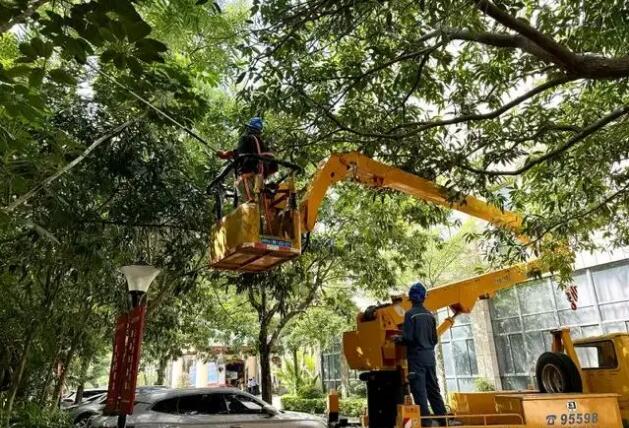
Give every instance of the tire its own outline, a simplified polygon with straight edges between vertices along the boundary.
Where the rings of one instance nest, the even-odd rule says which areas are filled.
[[[543,393],[578,393],[582,392],[582,381],[578,369],[572,360],[565,353],[545,352],[538,359],[536,366],[536,378],[539,391]]]

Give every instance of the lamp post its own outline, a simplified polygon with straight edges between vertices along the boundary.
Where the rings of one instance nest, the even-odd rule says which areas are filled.
[[[161,271],[153,266],[145,265],[130,265],[120,268],[121,272],[125,275],[128,287],[128,312],[123,316],[126,321],[125,344],[125,348],[119,361],[122,367],[120,373],[124,373],[133,379],[119,379],[116,385],[122,385],[121,381],[129,383],[120,387],[123,389],[127,386],[127,392],[134,397],[137,378],[137,368],[139,361],[139,352],[142,338],[144,321],[144,308],[139,307],[146,305],[146,294],[152,282]],[[132,411],[119,411],[117,423],[118,428],[125,428],[126,424],[126,415]],[[131,314],[138,313],[139,320],[132,321]],[[133,408],[133,398],[132,397],[127,407]],[[121,400],[120,390],[116,392],[118,400]]]

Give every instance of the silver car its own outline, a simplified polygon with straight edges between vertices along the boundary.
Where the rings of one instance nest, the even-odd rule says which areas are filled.
[[[199,388],[197,389],[177,389],[139,394],[137,395],[133,415],[127,416],[127,425],[136,428],[176,428],[180,427],[191,428],[270,428],[274,427],[287,428],[327,428],[324,420],[312,415],[300,413],[279,411],[252,395],[233,388]],[[94,428],[113,428],[117,426],[117,416],[98,416],[90,419],[88,426]]]
[[[82,403],[66,407],[68,414],[73,423],[77,427],[85,427],[90,417],[101,414],[105,404],[107,393],[102,393],[104,394],[94,396],[82,401]]]

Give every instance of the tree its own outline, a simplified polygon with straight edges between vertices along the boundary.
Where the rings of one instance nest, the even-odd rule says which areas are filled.
[[[413,172],[439,178],[450,187],[480,195],[502,207],[506,201],[496,187],[508,189],[510,206],[525,213],[525,232],[532,237],[532,247],[549,235],[566,237],[575,249],[593,245],[593,230],[602,229],[619,245],[627,241],[627,168],[623,162],[629,143],[626,94],[629,71],[629,57],[625,56],[626,34],[625,7],[622,3],[557,1],[549,4],[532,1],[446,1],[399,2],[305,1],[297,5],[280,2],[254,2],[254,11],[260,20],[260,29],[254,32],[251,67],[247,75],[249,100],[259,109],[271,109],[291,116],[308,131],[300,145],[305,148],[317,143],[331,150],[350,147],[372,154]],[[565,257],[556,268],[570,264],[572,257]],[[518,243],[501,238],[500,243],[514,246]],[[522,255],[522,251],[512,251],[512,259]]]
[[[324,284],[332,279],[335,272],[335,266],[334,249],[323,240],[315,237],[310,244],[313,250],[304,255],[294,263],[269,272],[258,274],[244,274],[236,278],[233,284],[237,290],[245,295],[258,316],[259,330],[257,342],[257,348],[260,360],[262,397],[267,402],[272,403],[271,354],[286,324],[305,311],[320,295]]]
[[[204,115],[210,116],[212,134],[217,142],[231,139],[230,123],[237,112],[215,88],[229,79],[226,75],[236,58],[234,48],[244,21],[243,8],[233,7],[223,15],[213,3],[205,5],[174,1],[139,5],[132,2],[92,2],[64,3],[43,1],[0,4],[0,180],[3,184],[0,194],[0,288],[5,298],[0,306],[1,338],[0,371],[2,419],[9,419],[15,402],[36,397],[40,404],[54,403],[68,381],[81,385],[90,378],[89,362],[102,356],[110,345],[114,317],[126,306],[125,283],[117,268],[125,264],[143,262],[158,265],[163,271],[149,293],[148,339],[181,328],[195,327],[185,343],[199,343],[209,330],[190,315],[160,310],[160,305],[168,304],[186,314],[182,300],[209,294],[207,286],[195,289],[204,263],[210,206],[204,188],[219,166],[199,144],[146,104],[146,100],[188,127],[196,123],[207,129]],[[169,50],[155,38],[168,36],[166,17],[192,17],[196,13],[200,18],[187,24],[186,37]],[[209,319],[214,313],[199,303],[198,309]],[[192,52],[192,43],[205,43],[207,47]],[[20,23],[20,32],[7,31]],[[215,35],[222,40],[213,44]]]

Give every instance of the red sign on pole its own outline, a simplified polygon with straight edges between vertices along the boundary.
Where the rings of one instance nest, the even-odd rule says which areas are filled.
[[[134,402],[141,347],[146,309],[147,305],[143,304],[120,316],[117,322],[113,348],[106,405],[106,413],[113,414],[132,414]]]

